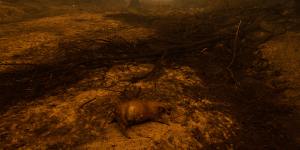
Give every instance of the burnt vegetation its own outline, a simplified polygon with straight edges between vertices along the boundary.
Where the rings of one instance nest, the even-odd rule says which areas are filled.
[[[80,117],[76,121],[74,135],[69,143],[56,143],[48,146],[48,148],[76,147],[97,139],[100,135],[95,135],[84,128],[86,123],[102,134],[101,138],[105,139],[105,127],[115,121],[112,112],[116,111],[116,103],[124,103],[131,99],[140,99],[140,101],[157,99],[170,103],[175,107],[175,102],[181,101],[180,106],[189,111],[184,116],[189,120],[193,120],[193,114],[198,110],[202,109],[208,112],[217,110],[233,117],[239,127],[236,134],[216,144],[206,140],[199,128],[191,128],[190,132],[197,141],[202,144],[204,149],[211,149],[232,147],[236,149],[297,149],[298,144],[295,138],[287,133],[281,122],[276,119],[293,114],[294,107],[277,103],[284,97],[283,92],[290,87],[288,83],[276,79],[281,76],[281,70],[271,65],[262,55],[259,49],[260,45],[275,37],[285,33],[289,30],[294,30],[299,24],[293,22],[289,19],[297,16],[296,12],[288,14],[282,13],[287,9],[282,6],[268,8],[252,7],[219,10],[205,13],[197,12],[178,11],[173,14],[164,14],[149,12],[138,13],[127,11],[123,11],[105,14],[104,18],[118,21],[136,28],[150,28],[155,31],[152,36],[134,41],[116,35],[100,38],[90,34],[83,35],[75,38],[60,41],[56,55],[52,62],[43,63],[1,62],[1,67],[7,67],[9,71],[0,72],[0,88],[1,94],[0,98],[1,114],[5,114],[8,110],[12,110],[16,106],[25,107],[29,105],[42,103],[43,98],[55,95],[64,95],[72,87],[79,91],[95,89],[104,89],[108,91],[117,93],[117,100],[107,99],[105,104],[98,101],[99,97],[80,105],[77,112]],[[183,96],[200,101],[204,99],[213,99],[220,102],[225,102],[229,104],[229,108],[221,106],[204,107],[194,106],[189,102],[184,102],[176,96],[165,93],[158,88],[148,89],[138,88],[128,89],[140,82],[158,82],[166,69],[175,69],[185,65],[193,69],[197,77],[203,79],[204,85],[183,86]],[[141,75],[132,76],[126,79],[126,85],[119,89],[114,87],[122,82],[108,83],[107,73],[115,66],[126,64],[136,66],[147,63],[153,66],[149,72]],[[0,148],[18,148],[32,142],[34,135],[40,135],[51,136],[56,133],[45,123],[45,128],[32,132],[33,135],[16,143],[10,143],[12,136],[7,132],[0,129]],[[98,72],[98,81],[77,86],[78,83],[90,76],[91,72]],[[73,126],[67,126],[57,130],[57,134],[73,132]],[[276,27],[266,28],[259,23],[263,20],[275,22]],[[121,126],[127,126],[128,116],[122,116]],[[176,118],[172,118],[173,108],[169,117],[171,122],[176,122]],[[102,114],[97,118],[92,118],[96,114]],[[138,6],[138,2],[131,2]],[[86,139],[80,140],[83,135]]]

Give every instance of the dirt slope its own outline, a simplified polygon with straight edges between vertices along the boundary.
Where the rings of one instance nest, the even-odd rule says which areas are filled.
[[[60,14],[50,15],[18,21],[12,18],[13,22],[0,24],[0,102],[1,106],[0,125],[0,149],[110,149],[297,149],[299,145],[298,125],[299,121],[299,67],[299,31],[297,27],[300,22],[292,11],[281,8],[274,13],[264,9],[250,8],[249,13],[239,10],[212,14],[194,14],[196,12],[168,11],[164,13],[142,12],[137,13],[123,12],[109,12],[103,13],[80,10],[70,11]],[[124,138],[112,115],[116,103],[131,99],[161,101],[171,103],[174,108],[168,118],[170,125],[152,122],[136,125],[127,130],[131,139]],[[242,19],[239,51],[232,46],[240,20]],[[235,18],[231,17],[238,14],[242,15]]]

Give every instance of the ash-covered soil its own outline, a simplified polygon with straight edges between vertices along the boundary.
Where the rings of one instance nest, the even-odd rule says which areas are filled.
[[[33,8],[28,4],[20,6],[7,2],[1,2],[0,7],[0,96],[1,113],[0,118],[0,149],[155,149],[299,149],[300,105],[299,101],[300,85],[299,17],[292,7],[279,6],[270,8],[250,8],[210,11],[203,9],[167,9],[163,7],[147,10],[100,11],[96,9],[84,9],[92,6],[83,7],[64,5],[47,5],[47,12],[39,10],[36,16],[24,17],[25,9]],[[166,116],[171,125],[149,122],[132,126],[128,130],[129,139],[122,135],[113,115],[116,104],[132,99],[141,101],[148,100],[167,102],[173,106],[170,114]]]

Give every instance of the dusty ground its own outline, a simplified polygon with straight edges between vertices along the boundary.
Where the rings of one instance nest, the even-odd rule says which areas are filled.
[[[72,10],[62,7],[58,14],[49,13],[23,19],[23,10],[4,3],[0,7],[10,7],[5,10],[14,12],[22,17],[9,17],[6,12],[0,12],[5,20],[0,25],[0,102],[1,106],[0,127],[0,149],[28,148],[33,149],[181,149],[298,149],[300,141],[299,136],[300,100],[300,47],[299,18],[292,10],[282,9],[258,12],[259,17],[255,14],[232,18],[231,14],[219,17],[213,16],[215,20],[230,25],[229,29],[219,26],[211,27],[211,22],[205,22],[202,15],[197,15],[199,22],[193,20],[199,11],[188,13],[176,12],[179,18],[173,17],[175,12],[158,13],[102,12],[78,9]],[[128,132],[131,139],[127,139],[121,134],[117,125],[109,114],[113,110],[114,104],[130,99],[165,101],[171,103],[174,107],[169,117],[170,126],[154,122],[149,122],[131,127]],[[242,20],[240,46],[232,63],[232,45],[239,20]],[[215,31],[217,39],[205,44],[192,44],[204,38]],[[255,21],[247,22],[253,15]],[[221,35],[232,35],[227,38]],[[164,52],[166,49],[175,51]],[[255,24],[249,27],[247,23]],[[182,53],[185,49],[189,53]]]

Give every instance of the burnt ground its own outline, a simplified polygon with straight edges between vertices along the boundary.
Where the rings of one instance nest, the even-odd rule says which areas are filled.
[[[5,149],[27,148],[32,149],[182,149],[299,149],[299,93],[300,88],[299,39],[299,17],[293,9],[279,6],[270,8],[253,8],[233,9],[205,12],[196,10],[150,11],[117,11],[105,12],[78,10],[67,11],[63,9],[60,14],[33,17],[25,20],[2,22],[0,29],[0,95],[1,114],[0,119],[0,148]],[[171,122],[169,126],[154,122],[149,122],[133,126],[127,130],[131,139],[125,138],[120,132],[111,114],[116,103],[131,99],[162,101],[171,103],[173,108],[168,118]]]

